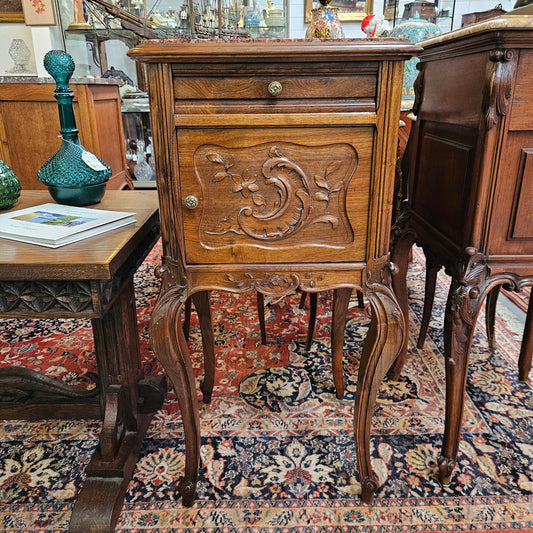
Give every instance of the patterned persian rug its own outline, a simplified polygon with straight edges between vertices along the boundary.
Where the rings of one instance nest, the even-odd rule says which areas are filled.
[[[455,475],[449,487],[438,484],[437,459],[442,441],[445,388],[443,361],[442,317],[449,279],[439,274],[434,313],[424,349],[414,348],[422,309],[424,272],[423,255],[416,249],[410,271],[410,358],[399,382],[385,381],[380,389],[372,432],[374,467],[382,483],[372,506],[362,505],[352,430],[352,413],[359,356],[369,323],[368,308],[360,311],[355,301],[350,311],[345,340],[346,398],[341,401],[335,399],[330,360],[330,332],[331,294],[320,295],[315,340],[309,354],[304,351],[309,309],[299,310],[297,296],[269,302],[266,309],[268,346],[261,345],[254,294],[211,293],[217,348],[217,376],[212,403],[201,406],[202,462],[195,506],[187,510],[174,495],[183,465],[182,421],[171,389],[164,407],[155,417],[146,436],[116,530],[122,532],[356,532],[475,532],[533,531],[533,385],[517,380],[517,362],[522,333],[520,324],[497,316],[497,350],[488,349],[483,316],[479,317],[471,354],[462,441]],[[84,480],[84,468],[96,446],[99,421],[0,421],[0,531],[51,532],[67,531],[71,507]],[[5,320],[0,329],[1,365],[26,365],[82,389],[92,382],[86,374],[95,371],[91,330],[88,322]],[[150,352],[147,333],[150,315],[159,287],[152,270],[161,250],[157,247],[136,275],[139,330],[146,374],[164,373]],[[193,312],[190,344],[198,381],[202,373],[201,342],[197,318]]]

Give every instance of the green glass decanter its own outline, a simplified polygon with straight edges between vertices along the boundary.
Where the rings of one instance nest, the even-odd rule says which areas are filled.
[[[59,203],[78,206],[89,205],[97,203],[101,200],[105,192],[106,183],[111,175],[111,168],[81,145],[78,135],[72,102],[74,94],[68,83],[74,71],[75,65],[71,56],[66,52],[59,50],[52,50],[44,56],[44,65],[49,74],[54,78],[56,85],[54,96],[58,103],[62,139],[62,143],[59,149],[38,171],[38,179],[47,186],[52,197]]]
[[[17,201],[21,192],[21,187],[20,182],[12,169],[0,158],[0,210],[7,209],[13,206]]]

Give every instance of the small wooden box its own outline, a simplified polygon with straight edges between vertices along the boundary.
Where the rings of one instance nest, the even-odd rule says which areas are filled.
[[[422,18],[428,18],[436,16],[435,5],[436,4],[432,2],[416,1],[405,4],[404,9],[403,18],[406,19],[413,17],[417,13]]]

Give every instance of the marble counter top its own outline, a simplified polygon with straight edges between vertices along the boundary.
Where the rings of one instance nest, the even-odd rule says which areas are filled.
[[[425,49],[441,43],[445,43],[471,36],[497,30],[511,31],[514,30],[533,30],[533,17],[524,15],[504,15],[496,18],[491,19],[446,33],[440,35],[417,43]]]
[[[0,83],[32,84],[50,84],[55,83],[52,77],[22,76],[0,76]],[[121,85],[122,83],[118,80],[111,78],[81,77],[83,78],[72,78],[68,81],[70,85],[90,84],[99,85]]]

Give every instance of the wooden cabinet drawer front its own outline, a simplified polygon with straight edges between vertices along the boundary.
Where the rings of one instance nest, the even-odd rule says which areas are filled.
[[[234,129],[178,129],[181,189],[182,199],[193,196],[200,202],[194,210],[183,209],[187,263],[258,263],[364,261],[366,256],[372,150],[374,127],[353,128],[259,128],[255,131]]]
[[[313,77],[297,77],[293,78],[273,75],[268,77],[250,78],[213,78],[191,79],[175,79],[174,84],[175,96],[177,100],[186,99],[252,99],[279,98],[299,99],[306,98],[370,98],[375,97],[376,89],[376,76],[335,76],[319,78]],[[282,89],[279,96],[272,97],[269,92],[269,85],[273,82],[280,82]]]

